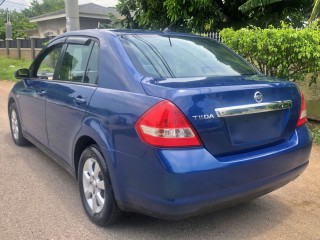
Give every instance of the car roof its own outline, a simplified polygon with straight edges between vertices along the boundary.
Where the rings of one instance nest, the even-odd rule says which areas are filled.
[[[106,33],[107,34],[115,36],[125,35],[126,34],[130,35],[131,34],[156,35],[160,35],[181,36],[186,36],[201,37],[196,35],[192,34],[178,32],[162,31],[140,30],[142,29],[89,29],[87,30],[83,30],[68,32],[58,36],[53,39],[53,40],[58,38],[72,36],[78,35],[79,36],[91,36],[99,38],[100,37],[104,37]]]
[[[109,32],[114,35],[132,34],[147,34],[164,35],[180,35],[197,36],[192,34],[179,32],[163,31],[146,30],[138,29],[104,29],[104,30]]]

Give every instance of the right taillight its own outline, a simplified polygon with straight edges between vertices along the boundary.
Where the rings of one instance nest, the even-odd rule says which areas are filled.
[[[301,103],[300,114],[299,119],[297,123],[297,127],[298,127],[306,123],[307,119],[306,104],[304,96],[304,95],[301,91]]]

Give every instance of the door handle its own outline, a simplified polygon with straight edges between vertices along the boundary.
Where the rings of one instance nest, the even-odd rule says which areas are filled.
[[[46,93],[46,91],[44,90],[41,90],[37,91],[37,94],[40,96],[44,96]]]
[[[79,97],[74,98],[74,100],[77,105],[83,104],[87,101],[83,98],[81,97],[83,96],[77,96]]]

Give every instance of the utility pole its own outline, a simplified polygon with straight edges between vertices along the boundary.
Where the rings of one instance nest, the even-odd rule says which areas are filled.
[[[80,30],[79,13],[79,11],[78,0],[65,0],[66,14],[66,26],[67,32],[73,31]]]
[[[8,9],[7,10],[7,20],[5,24],[6,38],[6,40],[12,40],[12,25],[10,19],[10,13]]]
[[[10,19],[10,13],[8,9],[7,10],[7,22],[5,23],[6,39],[5,38],[6,42],[6,54],[9,58],[10,53],[9,51],[10,45],[10,41],[14,40],[12,38],[12,25]]]

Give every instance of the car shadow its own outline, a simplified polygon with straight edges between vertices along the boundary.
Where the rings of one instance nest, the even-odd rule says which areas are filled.
[[[137,214],[126,214],[123,220],[119,223],[106,229],[105,232],[112,231],[115,233],[132,232],[136,232],[142,234],[142,236],[150,236],[150,239],[164,239],[168,238],[177,239],[234,239],[246,239],[255,238],[264,232],[271,231],[287,218],[290,214],[291,210],[285,203],[271,195],[265,196],[240,205],[204,215],[184,220],[174,221],[165,221]]]

